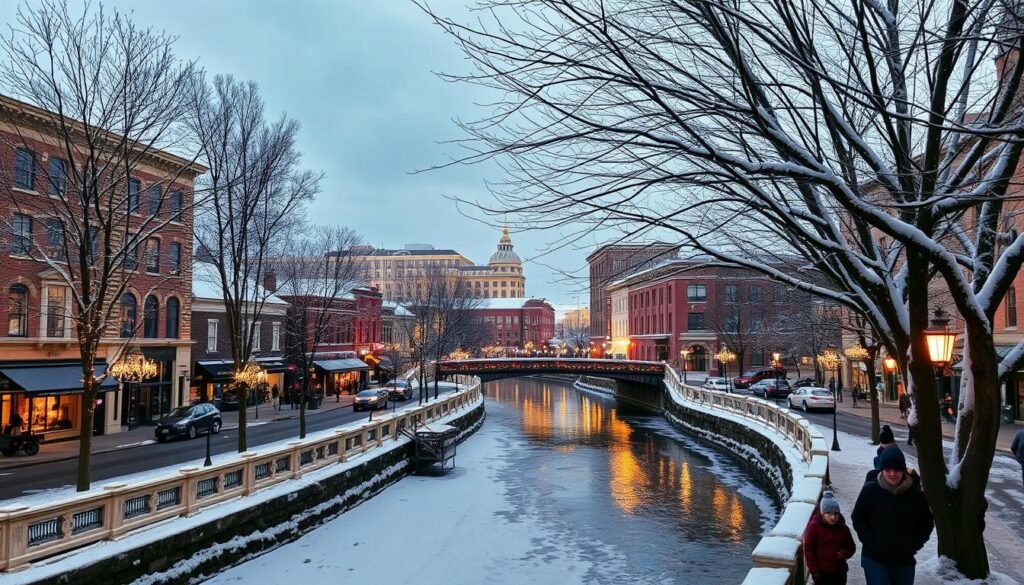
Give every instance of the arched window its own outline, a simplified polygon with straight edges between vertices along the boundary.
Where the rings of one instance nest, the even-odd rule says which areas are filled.
[[[1007,290],[1006,297],[1006,327],[1017,327],[1017,311],[1016,302],[1015,287],[1011,287]]]
[[[123,293],[121,300],[121,310],[120,329],[119,336],[122,338],[129,338],[133,336],[135,331],[137,318],[137,299],[130,293]]]
[[[158,328],[159,306],[157,298],[151,295],[146,298],[144,308],[144,314],[143,333],[145,338],[154,338],[158,337]]]
[[[10,287],[8,309],[9,327],[8,336],[27,336],[28,322],[28,289],[25,285],[15,284]]]
[[[179,334],[179,314],[180,306],[179,301],[175,298],[172,297],[167,300],[166,307],[166,329],[165,336],[168,338],[178,338]]]
[[[709,371],[707,349],[702,346],[691,346],[689,350],[688,359],[690,362],[690,371]]]

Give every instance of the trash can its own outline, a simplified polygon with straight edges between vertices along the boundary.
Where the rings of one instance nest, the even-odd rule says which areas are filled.
[[[1012,409],[1012,405],[1007,404],[1002,407],[1002,422],[1012,424],[1014,421]]]
[[[309,396],[307,404],[308,408],[312,410],[320,409],[321,404],[321,400],[319,396]]]

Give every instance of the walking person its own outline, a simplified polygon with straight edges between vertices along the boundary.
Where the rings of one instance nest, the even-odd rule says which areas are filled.
[[[946,392],[943,398],[942,405],[942,414],[945,422],[950,423],[955,422],[953,406],[953,401],[951,393]]]
[[[898,402],[898,406],[901,414],[901,418],[906,419],[908,415],[910,408],[910,400],[908,395],[904,392],[899,395]]]
[[[836,395],[836,386],[835,379],[834,377],[830,377],[828,385],[828,387],[830,391],[834,398],[838,399]]]
[[[831,491],[826,491],[819,502],[818,511],[813,514],[804,534],[804,549],[807,571],[812,575],[815,585],[846,585],[848,569],[847,559],[851,558],[857,549],[851,533],[841,513],[839,503]]]
[[[1024,429],[1021,429],[1016,433],[1012,442],[1011,449],[1013,454],[1022,467],[1022,480],[1024,480]]]
[[[275,411],[280,411],[280,392],[278,386],[274,384],[271,390],[271,395],[273,402]]]
[[[880,471],[875,481],[865,482],[857,499],[851,518],[862,545],[861,565],[864,571],[867,585],[913,585],[915,576],[916,564],[915,554],[927,543],[933,529],[933,519],[924,491],[915,487],[913,478],[907,473],[905,456],[898,447],[884,449],[880,457]]]
[[[858,386],[854,386],[851,390],[852,404],[854,408],[857,408],[860,389]]]

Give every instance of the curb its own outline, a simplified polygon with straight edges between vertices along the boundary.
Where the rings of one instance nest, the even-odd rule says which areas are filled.
[[[9,469],[16,469],[62,461],[74,460],[78,458],[77,453],[72,455],[49,458],[42,460],[29,460],[21,462],[17,462],[5,465],[0,465],[0,474]],[[144,441],[136,444],[93,450],[91,455],[121,451],[125,451],[146,446],[149,446]],[[268,424],[281,421],[299,418],[298,409],[295,415],[276,417],[270,420]],[[332,410],[340,410],[341,408],[327,410],[319,410],[316,412],[307,411],[307,416],[315,414],[323,414]],[[228,426],[224,426],[221,430],[227,430],[238,429],[238,424]]]

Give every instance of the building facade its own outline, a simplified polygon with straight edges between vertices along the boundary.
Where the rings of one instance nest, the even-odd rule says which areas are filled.
[[[498,353],[509,355],[517,351],[530,350],[541,351],[554,336],[555,330],[555,312],[553,307],[547,300],[532,298],[495,298],[481,300],[477,306],[472,309],[476,319],[483,331],[483,338],[492,340],[489,344],[487,353]]]
[[[6,232],[0,257],[0,285],[7,297],[0,307],[9,328],[0,341],[0,420],[5,426],[17,415],[25,432],[44,434],[47,441],[79,436],[83,410],[81,357],[73,320],[75,307],[70,286],[57,270],[76,250],[66,249],[65,225],[53,212],[61,202],[69,210],[76,203],[64,199],[69,182],[66,142],[44,123],[54,115],[0,95],[0,203]],[[143,354],[157,363],[157,376],[138,384],[121,385],[108,377],[96,401],[93,423],[95,434],[114,433],[158,419],[186,400],[191,340],[191,257],[193,180],[206,169],[170,153],[153,151],[140,156],[127,181],[127,232],[152,231],[151,235],[128,255],[120,268],[128,286],[120,298],[107,300],[115,305],[116,318],[100,343],[95,374],[103,374],[110,361],[128,344],[139,346]]]

